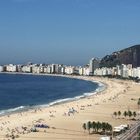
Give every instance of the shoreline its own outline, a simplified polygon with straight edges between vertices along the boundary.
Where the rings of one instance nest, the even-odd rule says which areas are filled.
[[[32,140],[37,139],[41,140],[45,139],[54,140],[63,139],[68,140],[66,139],[77,140],[93,140],[91,139],[98,140],[102,136],[95,134],[90,136],[87,131],[85,132],[83,131],[82,124],[88,121],[100,121],[109,122],[113,127],[122,124],[132,124],[136,121],[124,119],[122,115],[119,120],[113,117],[113,111],[124,111],[128,109],[128,108],[133,111],[138,111],[137,104],[137,100],[140,96],[139,89],[140,91],[140,86],[132,81],[125,81],[121,80],[104,78],[90,77],[80,77],[85,80],[98,81],[107,84],[107,88],[103,91],[98,94],[85,98],[78,100],[57,105],[30,111],[14,114],[7,116],[0,117],[0,123],[2,124],[0,134],[1,139],[9,140],[5,136],[10,134],[14,131],[14,135],[18,135],[20,140],[26,140],[24,139]],[[46,124],[51,127],[48,129],[36,129],[40,132],[33,133],[35,132],[30,132],[30,130],[34,125],[39,123]],[[67,113],[72,109],[77,111],[72,114]],[[27,127],[28,131],[23,130],[22,127]]]
[[[16,75],[16,74],[20,75],[24,75],[41,76],[48,76],[61,77],[75,79],[87,81],[97,84],[98,84],[98,87],[93,91],[84,93],[80,95],[79,95],[69,98],[58,99],[53,101],[49,103],[44,104],[40,104],[31,106],[30,105],[20,106],[13,108],[6,109],[2,110],[0,110],[0,117],[2,116],[11,115],[13,114],[25,112],[34,110],[34,109],[50,107],[52,106],[59,105],[72,102],[75,101],[77,101],[81,99],[88,98],[92,96],[95,96],[97,94],[101,94],[99,93],[105,90],[106,90],[107,86],[106,84],[98,81],[89,80],[89,77],[87,76],[79,76],[67,75],[51,74],[43,74],[25,73],[13,72],[15,73],[11,72],[1,72],[0,74],[7,74]]]

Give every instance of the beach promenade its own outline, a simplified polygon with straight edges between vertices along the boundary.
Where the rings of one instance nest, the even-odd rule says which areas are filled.
[[[82,125],[88,121],[93,121],[108,122],[114,127],[123,124],[128,124],[130,125],[136,122],[127,118],[127,119],[122,116],[118,118],[114,117],[113,113],[119,111],[123,112],[128,109],[134,111],[139,112],[137,102],[140,97],[140,85],[131,81],[125,81],[112,79],[92,77],[70,76],[71,78],[75,78],[93,81],[98,81],[106,84],[107,88],[103,91],[98,93],[95,95],[85,98],[74,101],[61,104],[49,107],[36,109],[25,112],[19,113],[14,114],[0,117],[0,140],[7,140],[12,138],[10,137],[18,137],[18,140],[47,140],[45,139],[54,140],[89,140],[91,139],[98,140],[101,136],[97,134],[93,134],[89,135],[88,131],[83,131]],[[38,127],[34,127],[35,125],[39,125]],[[40,126],[41,123],[44,126]],[[36,132],[30,132],[33,131],[38,131]]]

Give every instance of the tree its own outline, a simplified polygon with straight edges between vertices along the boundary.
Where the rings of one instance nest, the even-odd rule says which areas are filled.
[[[90,120],[87,124],[87,128],[89,132],[90,135],[91,124]]]
[[[134,118],[135,117],[137,116],[137,115],[135,111],[133,113]]]
[[[121,113],[122,112],[118,111],[118,115],[120,118]]]
[[[86,123],[84,123],[82,127],[83,127],[85,133],[86,127]]]
[[[93,121],[93,122],[88,121],[88,122],[83,124],[82,126],[85,132],[85,130],[88,130],[90,135],[90,130],[92,127],[94,131],[95,130],[98,134],[98,132],[102,132],[106,133],[106,130],[108,132],[112,132],[112,125],[108,124],[110,123],[102,122],[102,123],[98,121],[98,122]]]
[[[96,125],[97,131],[98,133],[99,129],[101,129],[101,123],[98,121]]]
[[[116,117],[117,116],[117,112],[115,112],[112,114]]]
[[[93,131],[96,131],[96,122],[94,121],[93,120],[92,125]]]
[[[102,122],[102,126],[101,124],[102,128],[102,131],[106,133],[106,131],[110,131],[111,133],[112,129],[112,125],[108,124],[110,123]]]
[[[111,132],[112,130],[112,125],[111,125],[108,123],[106,123],[106,130]]]
[[[137,103],[138,104],[138,108],[139,110],[140,102],[140,97]]]
[[[129,109],[128,114],[129,118],[131,118],[132,114],[132,113]]]
[[[113,129],[112,125],[109,124],[109,130],[111,133]]]
[[[123,115],[126,117],[128,115],[127,111],[124,111]]]
[[[106,129],[106,123],[104,122],[102,122],[102,129],[104,133]]]

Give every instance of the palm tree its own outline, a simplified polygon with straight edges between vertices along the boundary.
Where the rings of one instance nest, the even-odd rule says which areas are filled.
[[[116,117],[117,116],[117,112],[115,112],[112,114]]]
[[[91,124],[90,120],[87,124],[87,128],[89,132],[90,135]]]
[[[136,112],[134,110],[133,114],[134,118],[137,116]]]
[[[96,131],[96,122],[94,121],[93,120],[92,125],[93,131]]]
[[[113,129],[112,125],[109,124],[109,130],[111,133]]]
[[[121,113],[122,112],[118,111],[118,115],[120,118]]]
[[[128,115],[127,111],[124,111],[123,115],[126,117]]]
[[[128,114],[129,118],[131,118],[132,114],[132,113],[129,109]]]
[[[113,129],[112,125],[108,124],[108,128],[107,126],[108,130],[112,136],[113,138]]]
[[[84,131],[85,134],[86,127],[86,123],[84,123],[82,127],[83,127]]]
[[[105,132],[108,131],[112,132],[112,125],[108,124],[110,123],[102,122],[102,126],[101,124],[103,132],[107,133]]]
[[[104,133],[106,129],[106,123],[104,122],[102,122],[102,129]]]
[[[97,131],[98,133],[99,129],[101,129],[101,123],[98,121],[96,125]]]
[[[139,110],[140,102],[140,97],[137,103],[138,104],[138,108]]]
[[[106,123],[106,130],[111,132],[112,130],[112,125],[111,125],[108,123]]]

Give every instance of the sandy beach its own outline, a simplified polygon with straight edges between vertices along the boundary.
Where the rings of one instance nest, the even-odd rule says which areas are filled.
[[[84,132],[82,125],[88,121],[94,121],[109,122],[113,127],[122,124],[131,124],[135,123],[135,121],[124,119],[122,115],[118,120],[113,115],[114,111],[123,111],[128,110],[139,112],[137,102],[140,97],[140,84],[135,83],[131,81],[125,81],[121,80],[104,78],[90,77],[85,77],[71,76],[72,78],[76,78],[93,81],[98,81],[106,84],[107,88],[103,91],[95,95],[79,100],[61,104],[49,107],[36,109],[35,110],[31,110],[27,112],[18,113],[10,115],[2,116],[0,118],[0,140],[9,140],[12,139],[7,136],[12,134],[18,137],[17,140],[47,140],[45,139],[52,140],[88,140],[92,139],[97,140],[102,136],[96,134],[88,135],[88,131]],[[34,125],[42,123],[47,125],[51,128],[37,128],[38,132],[30,132],[30,130]],[[74,113],[69,113],[70,110],[75,110]]]

